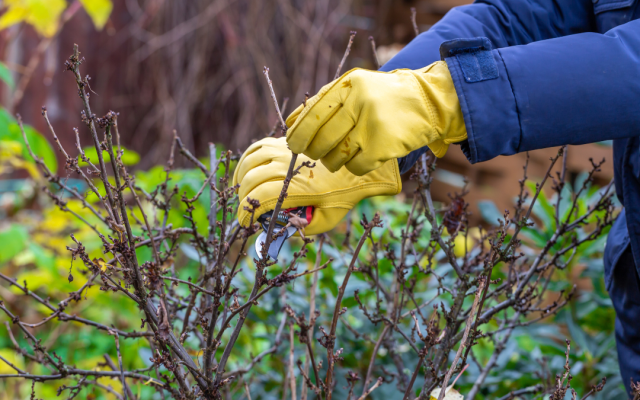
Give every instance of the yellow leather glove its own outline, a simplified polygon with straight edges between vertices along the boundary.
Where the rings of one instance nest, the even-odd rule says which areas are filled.
[[[288,195],[283,204],[283,209],[296,207],[309,206],[315,207],[311,222],[305,229],[305,234],[312,235],[326,232],[335,227],[351,208],[364,198],[381,195],[395,195],[401,191],[401,181],[397,162],[394,158],[380,168],[363,176],[356,176],[345,169],[332,173],[319,163],[312,169],[303,167],[300,174],[293,177],[288,190]],[[243,209],[248,206],[247,197],[260,200],[260,206],[254,216],[254,222],[264,213],[274,209],[283,185],[291,158],[291,152],[288,148],[285,138],[265,138],[251,145],[240,159],[233,176],[233,185],[240,184],[238,192],[240,200],[238,211],[238,220],[242,226],[248,226],[251,222],[251,213]],[[296,167],[309,158],[301,154],[297,160]]]
[[[304,154],[315,160],[319,159],[329,171],[336,172],[345,164],[348,170],[357,175],[363,175],[382,166],[389,160],[403,157],[412,151],[428,145],[437,157],[443,157],[450,144],[464,140],[467,136],[462,113],[452,79],[445,61],[439,61],[419,70],[400,69],[389,72],[382,72],[354,69],[324,87],[303,106],[298,107],[287,119],[286,123],[290,128],[287,133],[287,141],[292,151]]]

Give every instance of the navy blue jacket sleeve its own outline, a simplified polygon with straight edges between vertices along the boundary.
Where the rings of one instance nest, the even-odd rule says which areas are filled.
[[[379,70],[386,71],[402,68],[418,69],[440,60],[439,48],[443,42],[460,38],[487,37],[495,48],[499,48],[527,44],[533,42],[577,33],[593,31],[595,27],[592,1],[586,0],[482,0],[470,5],[453,8],[444,18],[427,31],[417,37]],[[401,172],[407,172],[428,147],[424,147],[409,154],[399,160]],[[469,142],[462,144],[465,150],[469,150]]]
[[[536,41],[596,30],[593,12],[593,4],[591,0],[482,0],[469,5],[454,8],[447,13],[444,18],[427,31],[418,36],[393,58],[382,67],[382,72],[401,68],[418,69],[440,60],[439,47],[445,41],[461,38],[488,37],[495,48],[526,44]]]
[[[640,131],[640,114],[637,110],[637,103],[640,98],[640,20],[636,20],[612,29],[604,34],[584,33],[535,42],[525,45],[478,52],[474,54],[446,58],[453,79],[464,116],[468,135],[468,145],[462,147],[471,162],[485,161],[499,155],[509,155],[519,152],[568,144],[578,144],[636,136]],[[470,78],[475,76],[473,62],[465,61],[465,57],[478,57],[496,63],[497,75],[471,82]]]

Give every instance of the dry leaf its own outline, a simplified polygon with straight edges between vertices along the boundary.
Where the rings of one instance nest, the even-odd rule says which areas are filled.
[[[161,385],[161,384],[157,382],[152,378],[148,378],[150,379],[143,384],[145,385],[149,385],[147,384],[152,383],[156,385]]]
[[[288,222],[293,226],[298,229],[302,230],[304,233],[304,228],[306,228],[307,227],[309,223],[308,223],[307,219],[300,217],[296,215],[291,215],[289,218]]]
[[[460,394],[457,390],[453,389],[453,385],[447,388],[446,394],[443,399],[446,400],[464,400],[464,396]],[[441,388],[435,388],[430,394],[430,400],[438,400],[440,394]]]
[[[168,340],[170,336],[171,329],[171,325],[168,320],[167,310],[166,309],[163,301],[160,301],[159,306],[157,310],[157,314],[159,322],[158,328],[158,332],[161,338]]]
[[[288,225],[295,227],[300,235],[301,238],[305,239],[305,234],[304,236],[305,228],[309,224],[307,220],[307,219],[298,216],[294,214],[290,214],[288,222]]]

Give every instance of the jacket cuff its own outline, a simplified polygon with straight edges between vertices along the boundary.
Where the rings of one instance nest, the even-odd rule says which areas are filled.
[[[520,121],[514,94],[508,76],[505,64],[498,50],[493,50],[488,38],[473,38],[471,39],[460,39],[444,42],[440,48],[441,57],[446,61],[453,80],[463,114],[468,137],[467,141],[461,142],[462,150],[471,163],[485,161],[500,155],[509,155],[518,152],[521,135]]]
[[[421,148],[411,152],[407,155],[398,159],[398,163],[399,171],[400,175],[402,175],[409,171],[422,155],[429,149],[427,145]]]

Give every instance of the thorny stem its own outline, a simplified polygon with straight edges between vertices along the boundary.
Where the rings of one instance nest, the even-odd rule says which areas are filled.
[[[109,182],[105,163],[102,154],[103,147],[98,138],[96,127],[96,116],[90,111],[89,98],[84,87],[89,84],[80,76],[79,67],[82,61],[79,57],[78,45],[74,45],[74,51],[66,65],[68,70],[72,71],[75,77],[79,95],[83,103],[86,122],[89,126],[99,160],[101,179],[104,184],[105,190],[116,221],[113,225],[121,232],[125,230],[118,227],[123,223],[127,233],[130,248],[135,248],[134,238],[128,218],[122,193],[118,194],[122,219],[118,215],[115,205],[116,201]],[[137,258],[134,254],[125,258],[134,274],[133,284],[142,309],[146,314],[147,319],[156,333],[159,322],[155,307],[147,301],[147,295],[138,264]],[[191,371],[195,368],[195,363],[171,332],[169,332],[167,343]],[[118,170],[110,136],[109,125],[107,125],[107,150],[110,154],[117,190],[121,192]],[[197,376],[195,378],[200,388],[204,390],[207,386],[204,380]],[[177,378],[181,379],[182,372],[179,367],[174,369]]]
[[[214,143],[209,143],[210,165],[210,172],[211,170],[210,178],[206,181],[210,188],[210,199],[209,222],[209,241],[212,242],[215,236],[217,215],[218,210],[217,207],[217,194],[215,184],[215,179],[218,168],[219,162],[216,155],[216,147]],[[213,181],[213,183],[209,182]]]
[[[312,344],[313,340],[315,322],[316,318],[315,314],[316,310],[316,295],[318,283],[318,272],[313,272],[312,283],[310,292],[309,311],[309,319],[308,323],[310,326],[307,337],[306,352],[307,356],[304,363],[304,373],[308,374],[310,363],[312,366],[316,383],[316,384],[321,385],[317,368],[314,357]],[[318,241],[316,255],[314,270],[318,270],[320,266],[325,236],[321,235]],[[301,395],[301,400],[306,400],[307,396],[307,386],[302,384]]]
[[[224,227],[226,226],[228,194],[226,192],[227,179],[222,179],[221,204],[223,210],[221,227],[218,251],[218,256],[213,267],[214,282],[216,295],[214,295],[213,309],[211,313],[211,320],[209,324],[209,329],[207,333],[207,343],[204,354],[203,373],[207,376],[211,375],[212,354],[214,350],[213,338],[219,310],[220,300],[222,293],[222,272],[224,267],[223,262],[225,239],[225,234]],[[225,172],[229,173],[230,152],[226,152]],[[216,169],[211,171],[211,177],[216,175],[219,164],[216,164]],[[211,205],[210,216],[216,208],[211,201]],[[211,272],[209,267],[205,277],[206,282]],[[209,227],[215,232],[216,226],[214,225]],[[208,305],[210,299],[206,299]],[[225,329],[222,327],[221,332]]]
[[[342,313],[342,299],[346,290],[346,286],[353,271],[360,252],[369,234],[373,228],[381,225],[380,216],[377,212],[370,223],[363,222],[363,226],[365,230],[357,245],[342,283],[339,288],[333,315],[332,321],[329,332],[327,348],[328,368],[325,382],[325,386],[327,391],[327,400],[331,400],[332,396],[332,383],[335,365],[335,359],[334,350],[338,318]]]
[[[81,64],[80,53],[78,49],[78,45],[74,44],[73,54],[68,62],[67,67],[74,75],[78,89],[78,94],[82,101],[84,108],[84,115],[87,123],[90,129],[91,136],[96,150],[100,168],[101,179],[104,183],[105,189],[109,203],[117,223],[120,224],[121,220],[117,212],[113,192],[112,194],[111,186],[108,182],[108,178],[106,166],[102,154],[102,148],[95,125],[95,116],[92,112],[89,102],[89,98],[85,90],[87,82],[82,79],[79,70],[79,65]]]
[[[104,223],[107,224],[107,220],[75,189],[68,186],[62,182],[60,178],[54,175],[49,169],[42,159],[35,154],[28,140],[20,114],[17,114],[16,116],[19,127],[28,152],[42,171],[46,179],[60,188],[70,193],[78,200],[82,203],[84,207],[88,209],[99,219]],[[66,204],[63,200],[56,196],[44,186],[43,189],[59,207],[63,211],[71,213],[77,218],[97,232],[96,227],[90,224],[76,213],[67,208]],[[107,209],[109,208],[105,205]]]
[[[265,67],[263,68],[263,72],[266,78],[268,86],[269,87],[272,100],[277,113],[278,118],[283,130],[286,132],[287,126],[283,117],[274,91],[272,82],[269,76],[269,68]],[[286,104],[287,103],[283,103],[283,109]]]
[[[382,384],[383,380],[383,378],[381,377],[377,379],[376,383],[366,390],[363,394],[363,395],[358,398],[358,400],[365,400],[367,396],[368,396],[378,387]]]
[[[390,325],[385,325],[378,339],[375,344],[372,352],[367,370],[367,373],[364,381],[363,390],[363,395],[366,393],[368,385],[371,380],[372,375],[375,364],[375,359],[378,353],[381,344],[390,328]]]
[[[379,58],[377,52],[375,40],[373,37],[374,36],[369,36],[369,40],[371,45],[374,62],[377,69],[381,68],[382,66],[380,63]]]
[[[277,218],[271,218],[266,234],[266,241],[263,247],[263,256],[256,268],[255,282],[251,293],[247,307],[242,311],[221,358],[216,371],[216,379],[213,385],[215,388],[220,384],[226,363],[229,357],[253,303],[253,299],[257,296],[262,283],[266,260],[268,260],[266,253],[273,239],[273,233]],[[278,215],[285,199],[290,182],[294,175],[295,165],[298,155],[293,153],[280,195],[273,211],[274,216]],[[283,127],[286,131],[286,125],[279,108],[278,103],[268,72],[268,68],[264,67],[264,72],[278,116]],[[223,329],[227,325],[223,325]]]
[[[479,284],[473,304],[467,322],[463,337],[460,345],[450,368],[445,376],[439,396],[437,400],[444,400],[447,385],[453,373],[457,366],[457,363],[460,358],[463,349],[469,346],[468,337],[479,301],[482,296],[483,290],[486,283],[486,279],[480,279]]]
[[[271,137],[275,136],[277,132],[277,128],[280,126],[280,127],[283,132],[286,128],[281,125],[281,122],[280,117],[275,123],[273,127],[270,132],[265,136],[270,137]],[[289,98],[284,98],[282,105],[280,108],[280,113],[283,114],[285,113]]]
[[[352,44],[357,32],[355,31],[351,31],[350,34],[349,40],[344,54],[337,68],[336,73],[334,76],[334,80],[338,79],[338,77],[340,77],[343,66],[351,50]]]
[[[418,36],[420,33],[417,23],[416,18],[417,12],[415,7],[411,7],[410,12],[411,10],[411,20],[415,35]]]
[[[128,386],[125,379],[123,366],[122,357],[120,350],[119,338],[117,332],[114,332],[114,338],[115,340],[118,359],[119,367],[121,378],[121,382],[123,386],[123,395],[125,400],[127,400],[128,397],[127,392],[129,391]]]
[[[295,365],[294,356],[295,347],[294,338],[294,325],[292,322],[289,327],[289,348],[288,371],[289,381],[291,393],[291,400],[297,400],[296,391],[296,383],[295,372],[294,363]]]
[[[490,372],[497,362],[500,355],[501,355],[506,343],[510,337],[514,327],[509,327],[507,331],[504,334],[501,340],[497,342],[495,346],[496,350],[494,351],[486,365],[482,370],[479,376],[476,380],[473,386],[467,395],[470,400],[474,400],[482,385],[488,376],[489,372]],[[520,313],[518,311],[511,320],[517,321],[520,317]],[[507,326],[507,321],[503,322],[503,326]]]
[[[106,201],[95,186],[93,182],[77,164],[77,160],[70,157],[63,147],[48,117],[48,113],[46,107],[42,107],[42,114],[52,135],[53,139],[59,150],[64,155],[66,162],[66,168],[74,171],[83,177],[84,180],[91,189],[94,194],[98,197],[111,218],[115,220],[115,218],[111,209],[108,205]],[[78,144],[78,148],[82,155],[82,159],[88,161],[92,168],[97,171],[97,168],[84,156],[84,152],[81,148],[77,129],[73,128],[76,134],[76,139]]]

